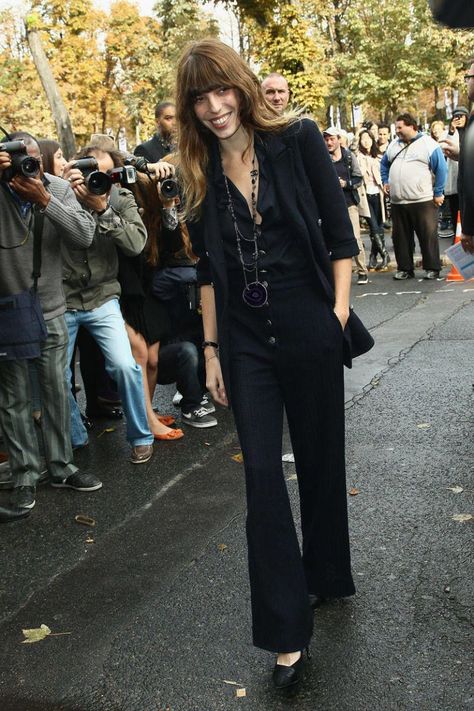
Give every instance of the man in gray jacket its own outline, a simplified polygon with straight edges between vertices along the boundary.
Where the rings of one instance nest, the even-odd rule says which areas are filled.
[[[9,182],[2,180],[4,171],[11,167],[11,155],[3,151],[0,155],[0,296],[14,295],[32,287],[34,212],[38,210],[44,213],[41,275],[38,282],[38,292],[47,328],[47,338],[42,344],[40,357],[33,360],[37,370],[41,396],[41,418],[46,460],[52,486],[92,492],[103,485],[95,476],[79,471],[73,462],[70,440],[70,419],[67,390],[64,375],[66,364],[68,336],[64,315],[66,307],[62,285],[62,272],[61,243],[84,248],[92,242],[95,225],[92,217],[78,204],[68,183],[59,178],[43,173],[34,178],[16,175]],[[3,360],[0,353],[0,422],[8,452],[14,490],[11,509],[0,509],[0,521],[6,521],[26,515],[35,505],[36,485],[40,477],[41,463],[32,415],[28,360]],[[29,155],[40,160],[40,151],[36,140],[28,134],[18,132],[10,137],[15,140],[23,140]]]

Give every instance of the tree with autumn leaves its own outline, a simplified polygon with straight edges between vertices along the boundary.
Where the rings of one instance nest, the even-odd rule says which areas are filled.
[[[21,19],[13,9],[0,13],[3,35],[0,39],[0,124],[13,130],[26,127],[38,136],[51,136],[57,133],[41,83],[28,48],[27,35],[31,29],[38,34],[60,93],[72,119],[74,132],[78,145],[86,143],[92,133],[104,133],[110,127],[115,134],[120,126],[126,126],[134,141],[148,136],[154,130],[154,107],[157,102],[173,96],[176,58],[185,44],[192,39],[217,35],[217,26],[213,19],[205,15],[196,4],[188,1],[160,0],[155,4],[155,17],[141,17],[137,5],[129,0],[114,0],[108,13],[96,9],[92,0],[32,0],[29,12]]]
[[[351,124],[350,109],[353,104],[365,105],[371,118],[390,118],[400,109],[425,110],[429,118],[436,113],[435,102],[446,87],[463,91],[462,70],[470,54],[471,33],[438,28],[432,20],[427,0],[225,0],[225,4],[239,17],[240,51],[262,77],[270,71],[279,71],[288,79],[295,102],[324,122],[330,105],[339,107],[343,123]],[[97,9],[91,0],[30,0],[30,9],[22,19],[14,9],[0,12],[0,123],[7,128],[27,128],[41,137],[55,134],[57,130],[27,43],[27,31],[34,31],[39,38],[57,87],[71,118],[77,144],[84,144],[92,133],[126,126],[132,142],[148,137],[153,130],[153,107],[157,101],[173,97],[176,62],[184,45],[191,39],[218,34],[216,22],[193,0],[157,0],[152,17],[142,17],[133,0],[114,0],[108,13]]]

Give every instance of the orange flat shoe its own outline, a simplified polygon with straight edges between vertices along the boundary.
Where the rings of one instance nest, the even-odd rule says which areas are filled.
[[[162,434],[154,434],[154,440],[163,440],[165,441],[170,440],[177,440],[183,437],[185,435],[181,429],[171,429],[168,433]]]
[[[176,421],[174,417],[170,415],[169,416],[163,415],[157,415],[158,420],[163,424],[166,426],[170,426],[174,424],[175,424]]]

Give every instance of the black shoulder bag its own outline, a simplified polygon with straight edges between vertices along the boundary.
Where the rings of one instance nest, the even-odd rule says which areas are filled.
[[[47,328],[44,319],[37,288],[41,270],[41,247],[44,217],[43,213],[33,209],[34,230],[33,235],[33,287],[24,291],[0,298],[0,362],[6,361],[32,359],[39,357],[41,350],[41,343],[47,339]]]

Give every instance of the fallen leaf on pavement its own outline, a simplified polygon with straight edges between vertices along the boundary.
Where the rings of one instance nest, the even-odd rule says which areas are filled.
[[[420,423],[416,426],[420,429],[427,429],[431,427],[431,424],[429,423]]]
[[[360,490],[354,487],[353,487],[348,491],[349,495],[354,496],[358,495],[360,492]]]
[[[456,494],[462,493],[464,491],[462,487],[458,485],[456,485],[452,487],[448,487],[447,490],[451,491]]]
[[[22,629],[23,634],[25,638],[21,643],[35,643],[41,641],[51,634],[51,631],[49,627],[43,624],[38,628],[26,629]]]
[[[452,516],[452,520],[459,522],[466,522],[471,520],[474,519],[474,516],[470,514],[457,514]]]
[[[238,454],[231,456],[232,460],[238,463],[243,463],[243,456],[241,452],[238,453]]]
[[[105,429],[97,435],[97,439],[99,438],[106,433],[110,433],[115,431],[115,427],[110,427]]]
[[[218,543],[217,547],[220,552],[223,552],[227,550],[228,546],[225,544],[221,544],[223,543],[219,544]]]
[[[238,688],[240,689],[236,689],[235,696],[238,698],[246,697],[246,689],[244,688]]]

